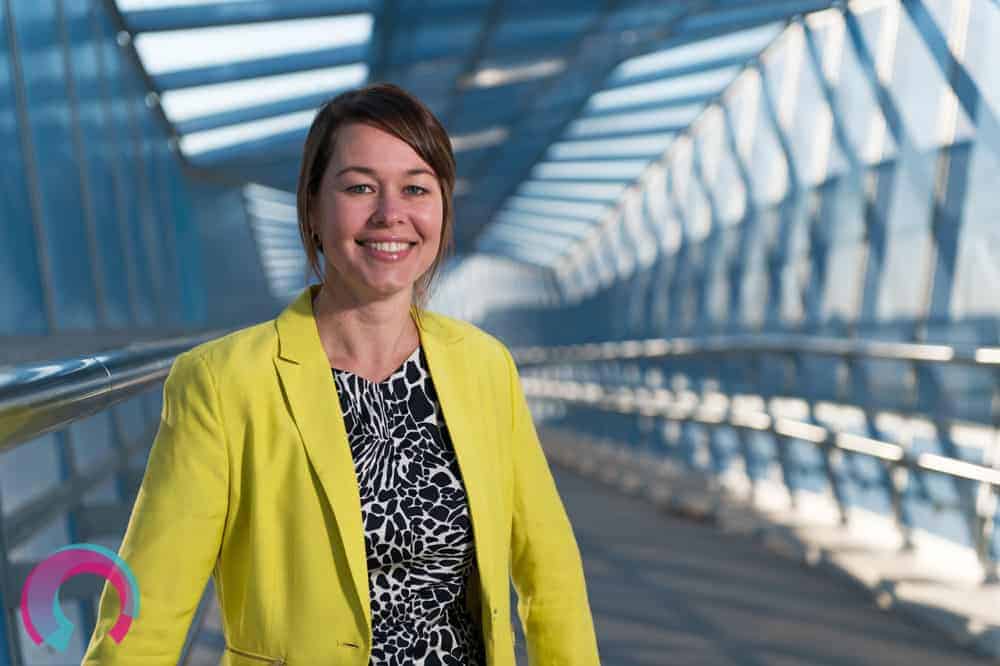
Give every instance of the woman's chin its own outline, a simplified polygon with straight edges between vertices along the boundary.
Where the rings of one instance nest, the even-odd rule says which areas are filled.
[[[405,281],[373,281],[364,283],[364,293],[370,295],[374,298],[381,299],[389,298],[404,293],[408,295],[412,294],[414,283]]]

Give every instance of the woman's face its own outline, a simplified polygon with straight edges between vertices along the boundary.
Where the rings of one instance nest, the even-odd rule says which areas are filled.
[[[409,300],[415,282],[433,263],[439,248],[443,221],[443,195],[435,173],[407,143],[386,132],[365,124],[351,123],[338,129],[334,150],[316,195],[312,223],[321,240],[328,278],[335,284],[344,286],[360,302],[384,298],[405,291]]]

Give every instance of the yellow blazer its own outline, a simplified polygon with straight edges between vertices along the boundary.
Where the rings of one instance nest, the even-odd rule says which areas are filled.
[[[98,621],[82,663],[92,666],[176,664],[190,623],[209,575],[214,577],[227,645],[222,666],[260,666],[265,663],[299,666],[368,665],[371,643],[368,576],[358,486],[333,375],[319,338],[311,303],[314,287],[305,290],[279,317],[199,346],[177,358],[165,383],[161,421],[119,553],[134,573],[140,593],[140,612],[120,645],[106,635],[118,616],[119,599],[107,583],[100,600]],[[470,608],[481,620],[490,665],[515,665],[510,603],[510,581],[512,577],[532,664],[585,666],[600,663],[577,544],[540,446],[511,355],[501,342],[470,324],[421,309],[420,339],[452,440],[468,496],[478,570],[468,594]]]

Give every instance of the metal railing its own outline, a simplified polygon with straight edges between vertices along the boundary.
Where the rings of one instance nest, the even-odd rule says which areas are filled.
[[[778,447],[778,462],[785,484],[792,490],[790,466],[784,451],[790,439],[813,443],[822,453],[822,471],[836,501],[842,525],[848,522],[850,513],[843,485],[834,467],[838,457],[846,453],[866,456],[883,464],[893,512],[905,546],[912,547],[911,529],[903,515],[907,475],[892,473],[896,470],[943,475],[964,486],[954,507],[965,514],[987,582],[997,581],[997,563],[991,553],[1000,487],[1000,469],[930,452],[915,453],[899,442],[839,430],[831,426],[769,412],[763,388],[753,401],[746,395],[728,395],[715,391],[704,399],[691,390],[677,391],[626,381],[613,383],[556,377],[560,368],[581,369],[592,375],[596,364],[644,361],[679,361],[702,355],[715,361],[716,373],[728,357],[752,357],[764,354],[793,356],[820,355],[848,361],[889,361],[970,366],[1000,370],[1000,348],[897,343],[878,341],[824,339],[790,335],[762,337],[724,336],[701,339],[646,340],[517,349],[513,357],[524,367],[523,384],[528,397],[618,414],[661,418],[670,422],[694,424],[711,429],[730,428],[740,435],[751,432],[770,433]],[[753,468],[749,448],[743,440],[738,450],[748,471]],[[779,397],[796,397],[786,392]]]
[[[524,347],[513,352],[517,364],[526,367],[562,362],[584,362],[626,360],[661,360],[680,357],[715,354],[728,355],[740,355],[766,353],[779,355],[804,354],[831,356],[846,359],[899,361],[980,366],[1000,369],[1000,347],[988,346],[957,347],[949,345],[908,343],[777,334],[764,336],[709,336],[702,338],[653,339],[545,347]]]
[[[50,362],[0,368],[0,452],[99,412],[138,393],[147,390],[164,379],[175,357],[182,352],[219,335],[214,333],[172,340],[138,343],[119,349],[89,356]]]
[[[0,454],[50,433],[57,433],[61,462],[60,482],[5,516],[0,510],[0,590],[3,602],[3,620],[0,624],[0,666],[20,666],[23,662],[16,615],[22,585],[37,561],[11,562],[10,551],[22,545],[60,516],[70,516],[71,531],[77,541],[99,538],[125,525],[142,474],[129,472],[128,461],[134,454],[148,449],[157,424],[151,414],[140,435],[129,442],[120,441],[101,461],[87,465],[88,471],[77,471],[65,435],[69,426],[158,386],[165,378],[176,356],[200,343],[221,335],[221,331],[176,339],[132,344],[123,348],[83,357],[0,368]],[[80,577],[66,582],[60,589],[60,601],[92,603],[104,584],[94,577]],[[118,502],[84,507],[84,496],[114,476],[118,478]],[[186,644],[182,660],[189,650]]]

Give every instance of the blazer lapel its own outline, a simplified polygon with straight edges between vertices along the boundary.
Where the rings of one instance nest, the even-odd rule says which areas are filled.
[[[420,330],[421,341],[434,385],[456,455],[468,499],[483,603],[489,605],[491,597],[486,585],[492,578],[492,533],[490,528],[494,521],[487,475],[490,473],[482,457],[481,446],[484,438],[475,411],[480,407],[477,386],[473,379],[477,376],[463,345],[457,344],[462,335],[442,326],[432,313],[424,313]]]
[[[307,288],[277,319],[279,349],[275,364],[309,459],[329,500],[367,626],[371,626],[368,574],[358,484],[335,383],[319,338],[312,307],[312,299],[316,286]],[[490,527],[493,519],[487,466],[483,460],[480,447],[483,438],[473,410],[479,406],[473,368],[461,345],[462,333],[442,325],[433,313],[420,311],[423,316],[417,320],[415,307],[411,307],[411,315],[418,324],[420,339],[456,455],[468,498],[484,604],[489,604],[491,597],[486,585],[492,574],[492,544]]]
[[[367,625],[371,625],[368,573],[358,484],[338,396],[329,363],[321,344],[312,309],[313,288],[309,287],[277,319],[279,350],[276,367],[308,457],[321,483],[336,521],[342,547],[349,565],[355,588]]]

